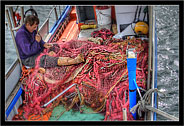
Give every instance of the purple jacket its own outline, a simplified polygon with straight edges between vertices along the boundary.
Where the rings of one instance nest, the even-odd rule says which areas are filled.
[[[31,56],[38,54],[43,51],[44,47],[42,46],[46,43],[42,40],[39,42],[38,42],[35,40],[36,30],[31,33],[26,29],[25,24],[18,30],[17,34],[16,32],[16,36],[15,38],[17,46],[19,53],[21,59],[25,59]]]

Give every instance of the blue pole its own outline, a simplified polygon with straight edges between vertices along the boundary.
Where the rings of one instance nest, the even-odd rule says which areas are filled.
[[[133,108],[136,104],[136,87],[133,80],[136,80],[136,66],[137,58],[127,58],[127,66],[128,70],[129,84],[129,101],[130,107],[129,106],[130,111],[132,107]],[[132,114],[134,119],[136,119],[136,112],[134,113],[130,113]]]
[[[154,83],[154,88],[157,88],[157,33],[156,20],[156,15],[155,18],[155,65],[154,63],[155,67],[155,77],[154,80],[155,78]],[[158,94],[154,93],[154,107],[157,108],[157,95]],[[155,112],[154,113],[154,119],[152,120],[156,121],[157,120],[157,116]]]

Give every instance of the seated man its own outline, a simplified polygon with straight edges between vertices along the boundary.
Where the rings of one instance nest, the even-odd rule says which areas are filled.
[[[25,22],[21,28],[20,28],[16,34],[16,38],[15,38],[17,46],[21,60],[23,65],[30,67],[35,67],[35,61],[36,59],[43,50],[45,48],[49,49],[52,45],[51,43],[47,43],[42,40],[40,35],[36,32],[39,22],[38,16],[30,15],[26,17]],[[56,66],[77,64],[83,62],[84,62],[84,58],[82,54],[80,54],[75,58],[73,59],[69,57],[53,57],[46,55],[42,56],[40,60],[40,66],[43,68],[53,67]],[[46,63],[47,61],[45,60],[49,60],[50,64],[53,64],[51,65],[50,65]]]

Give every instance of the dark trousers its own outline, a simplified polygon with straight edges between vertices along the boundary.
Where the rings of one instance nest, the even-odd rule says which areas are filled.
[[[43,55],[40,59],[40,65],[39,63],[40,67],[46,68],[55,67],[57,66],[57,63],[58,57],[52,57],[47,55]],[[25,59],[22,59],[22,62],[24,65],[32,68],[35,67],[35,63],[36,59],[39,55],[39,54],[32,56]]]

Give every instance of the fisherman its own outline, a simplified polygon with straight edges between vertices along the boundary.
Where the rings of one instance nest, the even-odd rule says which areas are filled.
[[[51,49],[52,45],[51,43],[47,43],[43,41],[37,30],[39,22],[39,18],[37,16],[33,15],[28,15],[25,19],[25,21],[21,28],[20,28],[16,34],[16,38],[15,38],[17,46],[22,63],[24,65],[31,68],[35,67],[35,61],[36,59],[44,49],[45,48],[49,49],[50,47]],[[66,65],[78,64],[79,63],[84,62],[84,58],[82,54],[80,54],[75,58],[73,59],[69,57],[52,57],[52,55],[43,55],[40,59],[40,67],[43,68],[53,67],[57,66]]]

